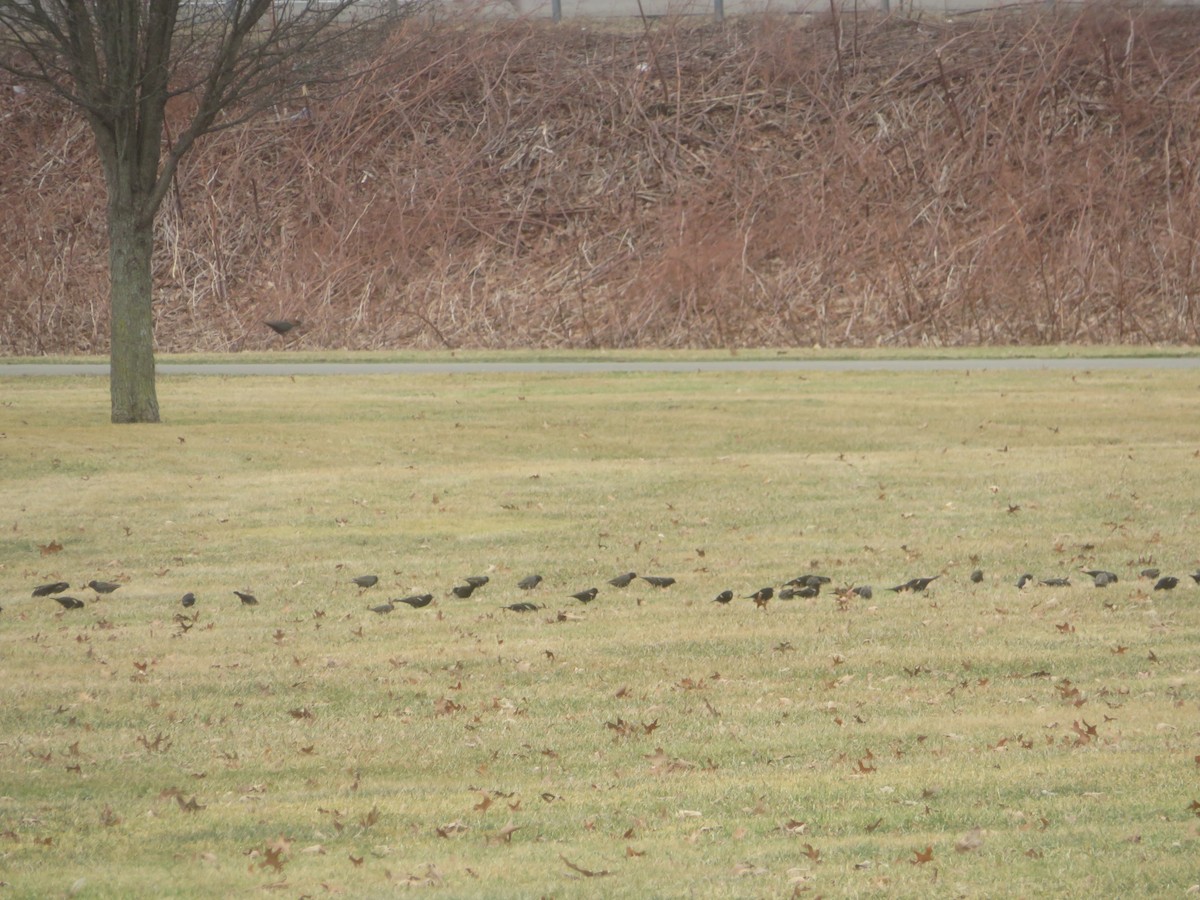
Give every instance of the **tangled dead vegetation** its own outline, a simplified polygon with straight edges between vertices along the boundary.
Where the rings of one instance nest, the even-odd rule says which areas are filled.
[[[262,319],[300,319],[290,343],[304,347],[669,347],[1199,341],[1200,11],[1090,6],[971,16],[952,21],[904,17],[744,18],[721,26],[670,21],[629,29],[516,21],[412,21],[396,33],[371,74],[338,99],[259,118],[209,138],[186,164],[158,223],[157,338],[161,350],[228,350],[279,343]],[[103,188],[86,124],[45,97],[4,84],[0,243],[0,353],[106,351],[107,321]]]

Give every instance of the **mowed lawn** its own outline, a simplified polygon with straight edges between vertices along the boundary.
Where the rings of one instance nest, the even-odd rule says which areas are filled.
[[[450,375],[302,378],[171,377],[159,380],[164,425],[111,427],[105,380],[1,377],[0,390],[0,897],[388,896],[410,887],[456,897],[1185,896],[1200,879],[1200,589],[1188,575],[1200,567],[1200,375],[1193,371],[967,373]],[[831,578],[818,597],[755,603],[746,596],[810,572]],[[35,585],[63,580],[86,607],[74,611],[30,594]],[[431,605],[376,615],[368,606],[429,591]],[[606,584],[624,571],[677,579],[670,587]],[[885,590],[917,576],[939,576],[923,594]],[[448,593],[474,574],[490,580],[466,600]],[[1119,583],[1096,589],[1082,569],[1111,569]],[[1155,592],[1147,568],[1180,578],[1177,589]],[[123,584],[106,597],[82,586],[92,578]],[[525,592],[516,581],[537,572],[545,581]],[[368,573],[380,583],[362,591],[350,579]],[[586,606],[568,595],[599,587]],[[870,600],[846,589],[871,584]]]

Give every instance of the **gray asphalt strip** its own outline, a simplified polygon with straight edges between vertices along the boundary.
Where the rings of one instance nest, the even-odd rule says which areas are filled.
[[[155,370],[159,376],[287,376],[459,374],[570,374],[737,372],[909,372],[1010,370],[1023,371],[1152,370],[1200,369],[1200,356],[1178,357],[1134,357],[950,359],[616,361],[428,362],[282,362],[244,363],[160,363]],[[0,377],[29,376],[108,376],[109,365],[94,363],[0,363]]]

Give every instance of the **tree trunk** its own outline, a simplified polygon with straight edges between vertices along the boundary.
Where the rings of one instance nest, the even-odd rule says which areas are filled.
[[[156,422],[160,420],[155,384],[154,341],[152,295],[153,222],[144,223],[130,203],[110,202],[108,220],[109,239],[111,339],[110,358],[111,421],[115,424],[124,423]]]

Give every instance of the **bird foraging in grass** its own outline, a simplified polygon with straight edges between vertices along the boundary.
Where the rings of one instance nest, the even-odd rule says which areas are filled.
[[[628,586],[634,579],[638,577],[635,572],[627,572],[610,579],[607,583],[613,587],[624,588]]]
[[[283,336],[301,324],[300,320],[265,320],[263,323],[273,330],[278,335]]]
[[[186,608],[189,608],[195,605],[196,601],[196,595],[192,592],[186,592],[181,599],[181,605]]]
[[[451,593],[455,596],[461,599],[466,599],[470,597],[475,590],[477,586],[467,583],[469,584],[460,585],[456,586],[451,589]]]
[[[713,598],[713,602],[725,605],[731,602],[734,597],[732,590],[724,590],[715,597]]]
[[[774,595],[774,591],[773,587],[763,587],[752,594],[745,597],[745,599],[752,599],[757,607],[765,609],[768,603]]]
[[[676,579],[672,577],[658,576],[641,576],[643,580],[656,587],[661,588],[666,588],[676,583]]]
[[[1178,578],[1173,576],[1164,576],[1155,583],[1153,590],[1173,590],[1178,584]]]
[[[99,594],[109,594],[114,592],[119,589],[122,585],[118,583],[108,582],[93,580],[88,582],[86,586],[91,588]]]
[[[894,592],[922,592],[935,580],[941,576],[934,576],[930,577],[920,577],[911,579],[903,584],[887,589]]]
[[[40,585],[34,588],[32,594],[33,597],[42,597],[64,592],[69,589],[70,585],[66,582],[56,582]]]
[[[598,593],[598,589],[594,587],[575,593],[570,596],[585,604],[589,603],[594,600]]]
[[[250,606],[258,605],[258,599],[251,593],[234,590],[233,592],[240,600],[243,605]]]
[[[375,586],[378,582],[378,576],[374,575],[364,575],[353,578],[352,580],[359,588],[366,589]]]
[[[515,612],[530,612],[535,611],[544,607],[538,605],[527,601],[522,601],[504,606],[501,608]]]
[[[68,596],[61,596],[52,598],[66,610],[68,610],[84,608],[85,604],[80,600],[74,597]]]
[[[491,579],[487,576],[469,576],[464,579],[465,583],[476,589],[486,585]]]
[[[388,602],[405,604],[415,609],[427,606],[433,601],[433,594],[424,594],[422,595],[415,595],[409,596]]]
[[[982,583],[984,576],[982,569],[974,569],[970,575],[970,581],[974,583]]]
[[[392,601],[390,600],[384,603],[369,607],[370,611],[380,614],[384,614],[391,613],[395,608]]]
[[[518,587],[523,590],[531,590],[536,588],[542,582],[543,578],[540,574],[533,574],[521,579],[517,584]]]

